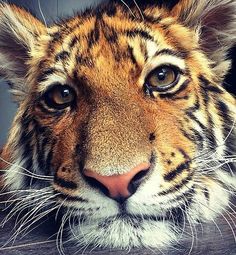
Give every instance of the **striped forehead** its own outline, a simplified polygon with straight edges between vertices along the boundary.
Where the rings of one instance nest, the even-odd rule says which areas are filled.
[[[41,92],[45,91],[47,87],[56,82],[69,84],[75,77],[74,70],[79,70],[82,66],[86,66],[93,69],[94,61],[98,56],[97,56],[110,48],[111,58],[115,54],[122,56],[128,57],[136,61],[139,65],[143,66],[153,58],[154,58],[157,53],[164,49],[174,50],[174,48],[169,44],[161,30],[152,30],[145,24],[138,22],[127,20],[123,21],[118,19],[114,22],[114,17],[103,16],[103,18],[94,16],[91,16],[82,22],[78,17],[77,21],[74,19],[67,24],[51,28],[49,32],[51,38],[48,44],[46,52],[49,56],[45,56],[43,61],[46,63],[46,67],[41,69],[38,76],[38,91]],[[94,54],[95,49],[96,47],[96,54]]]

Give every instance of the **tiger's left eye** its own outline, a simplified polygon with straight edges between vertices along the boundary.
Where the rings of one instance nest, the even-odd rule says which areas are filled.
[[[66,85],[55,85],[46,93],[45,97],[45,101],[48,106],[57,109],[61,109],[65,108],[69,106],[74,102],[76,94],[74,90],[70,86]]]
[[[173,86],[178,82],[178,77],[179,77],[177,69],[173,67],[167,66],[160,66],[153,70],[147,77],[145,81],[145,85],[149,88],[154,91],[162,92],[167,90]]]

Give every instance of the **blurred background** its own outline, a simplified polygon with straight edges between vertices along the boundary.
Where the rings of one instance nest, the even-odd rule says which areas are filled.
[[[81,10],[92,5],[96,5],[103,0],[40,0],[9,0],[5,2],[14,3],[19,6],[23,6],[24,8],[28,10],[36,16],[41,20],[45,19],[46,23],[49,25],[54,21],[61,17],[72,15],[74,11]],[[17,107],[14,103],[11,102],[10,94],[8,92],[8,87],[7,83],[0,79],[0,148],[6,142],[7,134],[9,129]],[[234,59],[232,69],[227,77],[225,81],[225,86],[227,90],[236,95],[236,48],[234,48],[229,54],[230,57]],[[139,5],[156,2],[164,2],[169,4],[170,6],[175,4],[179,0],[149,0],[145,1],[141,0],[135,0]],[[128,4],[132,4],[134,0],[126,0],[125,2]]]

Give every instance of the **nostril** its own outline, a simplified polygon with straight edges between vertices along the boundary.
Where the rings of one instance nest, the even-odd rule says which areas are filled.
[[[148,173],[150,169],[150,168],[143,170],[137,173],[131,180],[128,186],[128,190],[129,190],[131,194],[135,193],[135,191],[136,191],[138,187],[141,183],[145,177]]]
[[[146,176],[149,171],[149,167],[148,169],[143,170],[137,173],[131,180],[131,182],[139,182],[140,180],[140,183],[145,176]]]
[[[89,185],[101,191],[107,196],[109,196],[109,191],[107,187],[97,180],[95,178],[87,176],[84,176]]]

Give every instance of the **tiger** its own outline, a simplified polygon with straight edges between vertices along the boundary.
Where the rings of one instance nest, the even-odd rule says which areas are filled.
[[[108,1],[47,26],[27,11],[12,4],[0,2],[0,74],[8,82],[12,96],[18,107],[7,141],[2,150],[0,164],[3,192],[10,193],[16,204],[11,213],[17,216],[24,209],[28,210],[18,225],[18,232],[49,213],[61,215],[61,227],[77,245],[125,249],[145,247],[157,249],[168,247],[179,241],[184,232],[184,224],[190,222],[193,226],[213,221],[230,208],[236,188],[235,141],[236,97],[224,88],[224,78],[232,66],[228,53],[236,42],[236,2],[232,0],[180,0],[171,7],[157,1],[140,7],[136,2]],[[63,226],[70,222],[70,227]]]

